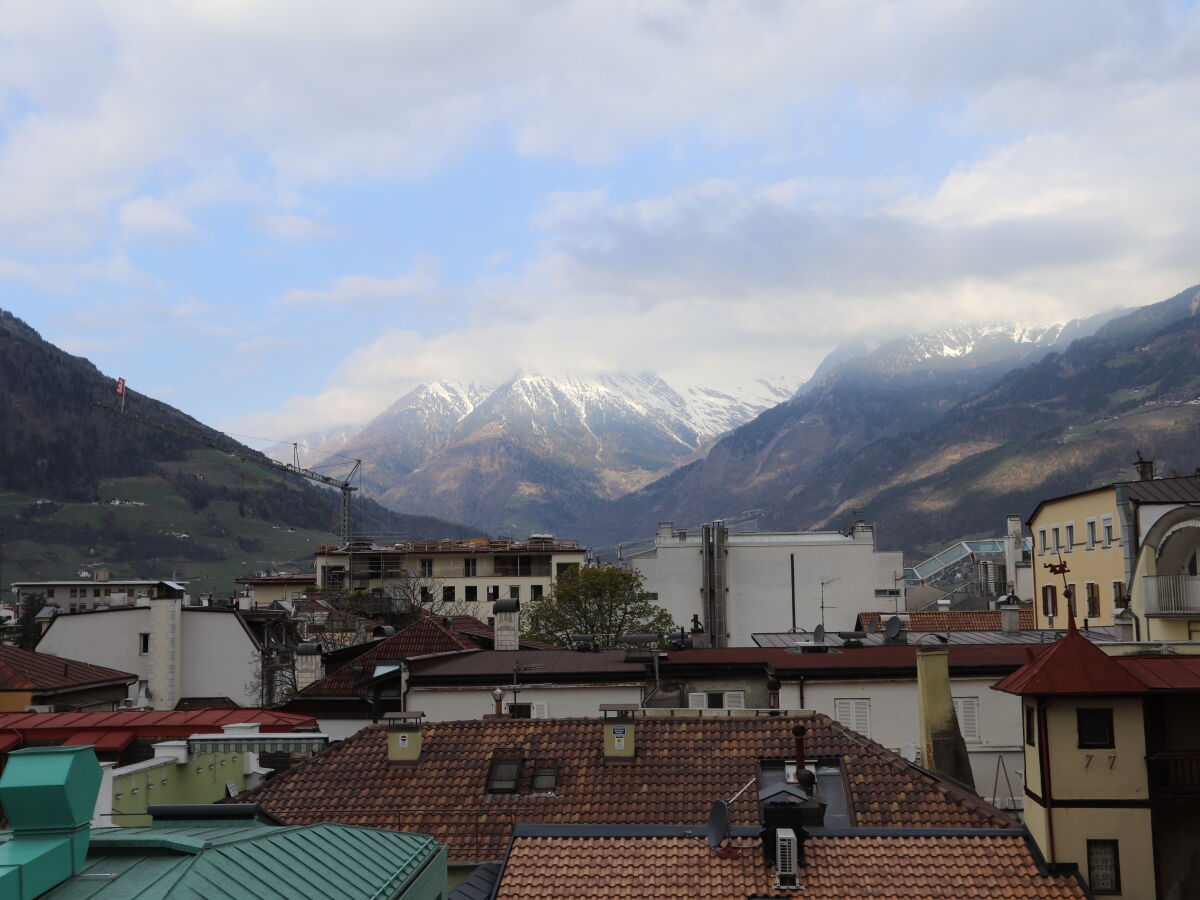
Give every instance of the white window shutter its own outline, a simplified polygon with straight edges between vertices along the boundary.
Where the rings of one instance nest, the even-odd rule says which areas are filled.
[[[870,737],[870,703],[869,698],[854,698],[852,699],[835,699],[835,719],[865,737]]]
[[[548,711],[548,702],[537,702],[532,704],[532,708],[531,712],[532,718],[539,719],[545,719],[549,718]]]
[[[978,698],[972,697],[965,698],[952,698],[962,737],[967,741],[980,741],[979,726]]]
[[[725,708],[730,709],[745,709],[745,691],[726,691],[723,700]]]
[[[688,693],[688,707],[692,709],[703,709],[707,707],[707,694],[702,692],[697,693]]]

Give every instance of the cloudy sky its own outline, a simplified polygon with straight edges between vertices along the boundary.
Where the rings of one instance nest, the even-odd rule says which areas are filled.
[[[0,300],[52,341],[219,428],[274,437],[366,419],[420,380],[503,378],[517,368],[547,372],[656,371],[679,381],[789,375],[798,383],[834,344],[966,322],[1013,320],[1034,324],[1164,298],[1200,280],[1200,14],[1193,3],[1141,0],[943,0],[791,2],[334,2],[14,0],[0,3]]]

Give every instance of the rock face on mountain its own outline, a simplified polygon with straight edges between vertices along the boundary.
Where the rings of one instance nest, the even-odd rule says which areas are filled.
[[[1197,422],[1200,418],[1200,290],[1194,288],[1166,301],[1112,318],[1109,314],[1016,341],[1013,329],[984,330],[974,335],[938,334],[892,342],[867,355],[845,359],[791,401],[766,412],[719,441],[703,459],[609,505],[575,529],[599,545],[649,534],[659,519],[687,525],[718,518],[776,529],[842,527],[855,507],[879,524],[884,543],[920,553],[947,541],[998,531],[1007,513],[1027,514],[1038,499],[1124,476],[1138,449],[1161,460],[1166,470],[1192,471],[1199,462]]]
[[[363,459],[363,487],[391,508],[459,517],[500,533],[555,530],[590,514],[607,500],[646,484],[694,457],[710,441],[790,396],[794,382],[759,381],[734,389],[692,386],[676,389],[654,374],[578,376],[521,373],[498,386],[444,382],[418,386],[342,444],[326,449]]]

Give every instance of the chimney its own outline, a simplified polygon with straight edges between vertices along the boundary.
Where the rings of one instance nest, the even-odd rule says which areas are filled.
[[[1142,481],[1153,480],[1155,476],[1155,464],[1154,460],[1144,460],[1139,452],[1135,468],[1138,481]]]
[[[974,790],[973,776],[964,740],[961,734],[952,700],[948,664],[949,650],[944,647],[919,647],[917,651],[917,674],[919,701],[919,717],[923,767],[950,778]]]
[[[636,704],[601,704],[600,709],[603,715],[604,737],[604,757],[606,762],[632,762],[636,751],[633,711],[639,708]]]
[[[1006,521],[1005,565],[1006,593],[1015,593],[1016,589],[1018,563],[1023,560],[1023,526],[1021,517],[1017,515],[1008,515]]]
[[[424,712],[410,712],[385,715],[387,733],[387,750],[389,764],[395,766],[414,766],[419,764],[422,747],[422,731],[421,720],[424,716]]]
[[[11,752],[0,780],[0,800],[12,830],[12,839],[0,847],[0,896],[14,900],[33,900],[71,877],[83,867],[90,839],[90,822],[102,779],[101,769],[90,746],[27,748]]]
[[[182,598],[159,596],[146,599],[145,604],[150,607],[149,614],[151,637],[148,685],[152,693],[155,710],[173,710],[178,700],[178,681],[181,668],[182,630]]]
[[[1020,631],[1020,606],[1013,604],[1007,604],[999,607],[1000,617],[1001,631],[1008,634],[1015,633]]]
[[[673,522],[669,521],[658,523],[658,531],[656,537],[660,539],[670,539],[673,533]]]
[[[494,602],[493,611],[495,621],[494,632],[494,649],[498,651],[515,651],[519,649],[519,616],[520,602],[516,599],[501,599]]]

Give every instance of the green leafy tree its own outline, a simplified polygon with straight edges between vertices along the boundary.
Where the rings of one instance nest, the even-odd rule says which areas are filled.
[[[592,634],[600,648],[621,647],[620,635],[635,633],[667,633],[675,628],[669,612],[653,603],[643,588],[643,578],[640,572],[613,567],[575,566],[559,575],[552,592],[540,599],[525,603],[522,609],[523,631],[527,637],[564,646],[571,646],[571,635]]]
[[[41,593],[36,593],[25,596],[22,601],[17,621],[17,638],[18,644],[22,649],[34,651],[42,634],[36,616],[46,605],[45,595]]]

